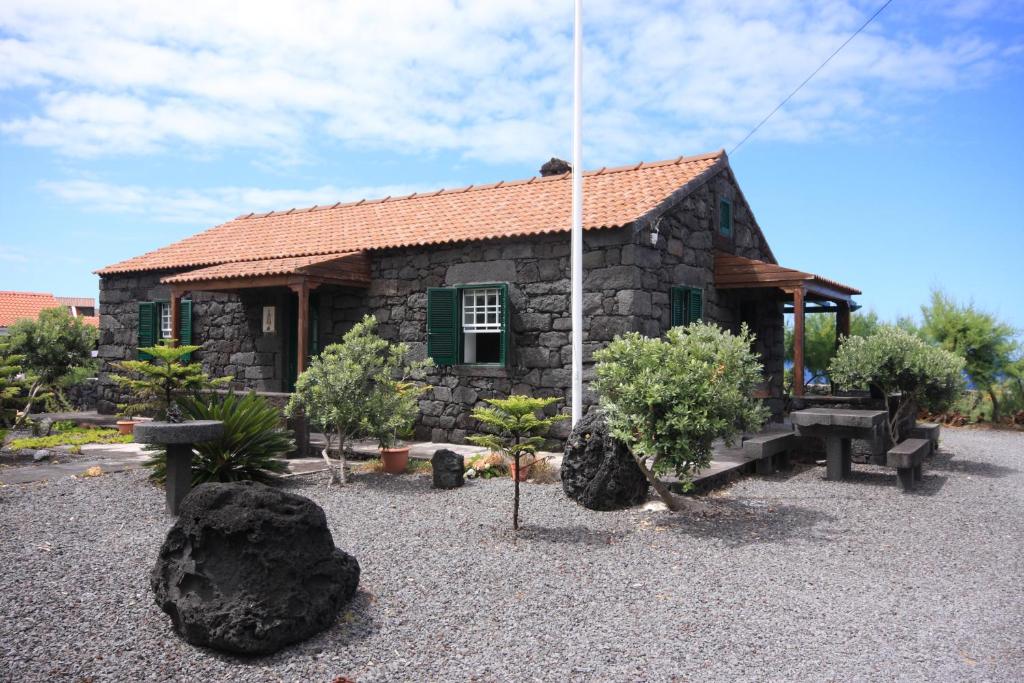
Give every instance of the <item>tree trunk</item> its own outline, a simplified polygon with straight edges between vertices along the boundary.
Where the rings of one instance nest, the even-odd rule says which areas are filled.
[[[513,527],[514,531],[518,531],[519,527],[519,514],[520,492],[519,470],[520,464],[520,453],[517,447],[514,455],[515,471],[513,472],[514,488],[513,519]],[[520,439],[518,433],[515,437],[515,445],[518,446]]]
[[[654,475],[653,469],[649,469],[646,465],[646,458],[634,455],[634,459],[652,487],[669,509],[674,512],[679,510],[678,501],[662,482]]]
[[[347,484],[346,468],[345,445],[345,440],[343,434],[340,429],[338,433],[339,449],[339,475],[338,480],[340,484]]]
[[[994,424],[998,424],[1000,420],[1000,406],[993,386],[988,386],[987,392],[992,402],[992,421]]]

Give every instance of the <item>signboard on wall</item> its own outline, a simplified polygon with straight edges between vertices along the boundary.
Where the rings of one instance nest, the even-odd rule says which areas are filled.
[[[262,327],[263,334],[276,334],[276,306],[263,306]]]

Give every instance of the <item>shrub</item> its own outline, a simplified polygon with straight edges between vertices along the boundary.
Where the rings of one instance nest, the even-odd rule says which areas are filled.
[[[470,442],[489,448],[494,452],[500,452],[510,459],[516,471],[523,465],[522,457],[532,456],[543,443],[544,437],[551,425],[569,416],[557,415],[549,417],[538,417],[537,413],[558,400],[557,398],[536,398],[523,395],[512,395],[505,399],[486,399],[489,407],[475,408],[471,416],[497,433],[467,437]],[[513,530],[519,530],[520,479],[517,475],[514,479]]]
[[[618,338],[593,355],[597,361],[595,387],[613,435],[629,447],[638,465],[656,491],[670,509],[677,510],[679,505],[657,476],[672,472],[682,480],[684,489],[691,487],[692,474],[709,465],[713,441],[720,438],[729,443],[743,430],[757,430],[767,417],[767,409],[752,395],[762,378],[762,367],[752,349],[753,336],[744,324],[739,335],[733,335],[711,324],[696,323],[688,326],[671,328],[663,339],[648,338],[633,332]]]
[[[0,338],[0,426],[9,426],[14,423],[17,417],[17,407],[21,404],[20,400],[24,387],[21,364],[23,356],[11,352],[9,341]]]
[[[804,369],[812,374],[806,383],[813,384],[819,380],[828,379],[827,369],[836,351],[836,320],[834,314],[814,314],[806,316],[804,335]],[[878,316],[872,311],[851,313],[850,326],[850,336],[870,336],[879,326]],[[785,360],[792,362],[794,357],[794,334],[792,324],[785,327]],[[789,370],[790,378],[793,372]]]
[[[13,324],[9,330],[11,352],[22,356],[22,366],[28,376],[27,398],[24,415],[29,415],[34,403],[53,397],[61,407],[68,405],[62,392],[67,378],[75,369],[92,365],[91,355],[98,338],[97,330],[71,315],[65,308],[55,308],[41,311],[37,320],[22,320]]]
[[[345,483],[345,446],[347,441],[361,434],[374,434],[383,446],[414,418],[418,405],[413,394],[419,391],[409,380],[412,375],[428,365],[429,361],[409,361],[409,348],[404,344],[392,344],[376,335],[377,319],[368,315],[345,334],[341,342],[327,346],[321,354],[312,358],[308,369],[299,376],[287,409],[290,414],[303,413],[308,421],[322,430],[329,441],[322,454],[331,475],[331,482]],[[337,437],[340,465],[336,470],[328,456],[332,437]]]
[[[147,414],[158,420],[176,420],[180,403],[186,399],[230,382],[231,377],[212,379],[203,371],[201,365],[185,363],[182,359],[202,347],[188,345],[172,346],[175,340],[164,340],[161,344],[151,347],[144,347],[137,350],[150,356],[152,360],[129,360],[112,363],[116,373],[110,377],[129,392],[129,400],[117,407],[128,417]]]
[[[270,481],[269,473],[279,473],[287,470],[287,464],[279,459],[294,448],[292,431],[282,428],[283,413],[263,397],[251,392],[241,396],[233,393],[212,396],[206,399],[198,398],[182,399],[181,407],[186,417],[198,420],[216,420],[224,422],[224,435],[218,439],[195,445],[191,466],[193,485],[208,482],[230,482],[243,480]],[[151,478],[162,483],[166,477],[166,453],[164,449],[154,447],[150,450],[154,455],[144,464],[152,469]]]
[[[116,429],[103,429],[74,427],[69,429],[63,429],[47,436],[28,437],[12,440],[8,447],[15,449],[45,449],[60,446],[71,446],[76,447],[89,444],[131,443],[134,438],[130,435],[121,435]]]
[[[894,444],[900,440],[899,425],[916,407],[938,412],[949,406],[962,394],[964,387],[964,360],[952,353],[929,345],[914,334],[893,326],[883,326],[871,337],[850,337],[843,342],[829,369],[830,374],[836,383],[848,389],[873,389],[884,396],[889,415],[889,433]],[[896,393],[900,395],[899,408],[892,411],[891,401]]]

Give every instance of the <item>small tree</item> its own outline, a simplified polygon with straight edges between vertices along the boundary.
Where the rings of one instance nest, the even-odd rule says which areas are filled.
[[[64,307],[42,310],[36,320],[21,320],[12,325],[9,331],[11,351],[23,357],[22,366],[28,377],[27,395],[24,416],[29,414],[34,403],[52,395],[62,407],[67,404],[62,391],[62,381],[78,368],[89,366],[99,333],[94,328],[73,317]]]
[[[883,396],[889,416],[889,433],[893,443],[899,443],[900,437],[899,426],[918,406],[936,411],[944,410],[962,393],[964,386],[964,360],[952,353],[929,345],[913,334],[895,326],[883,326],[873,335],[867,338],[851,337],[844,341],[829,369],[830,374],[838,384],[853,389],[873,388]],[[897,393],[899,397],[898,409],[893,410],[891,403]]]
[[[0,426],[6,427],[11,425],[16,420],[17,410],[24,387],[21,364],[23,357],[10,351],[10,343],[0,337]]]
[[[711,324],[696,323],[670,329],[664,339],[654,339],[631,333],[616,338],[604,349],[593,354],[597,362],[595,387],[613,435],[629,447],[638,465],[657,493],[671,510],[679,510],[679,504],[657,476],[672,472],[681,479],[685,489],[692,485],[692,474],[709,465],[713,442],[720,437],[730,444],[740,432],[758,430],[767,417],[767,408],[752,395],[762,378],[762,367],[752,350],[753,336],[744,324],[739,335],[733,335]]]
[[[325,433],[328,443],[322,454],[331,475],[330,483],[346,483],[345,450],[347,442],[359,434],[373,433],[384,446],[407,421],[410,404],[415,404],[414,388],[408,379],[428,365],[430,361],[410,361],[408,345],[393,344],[376,335],[377,319],[368,315],[344,335],[341,342],[327,346],[321,354],[312,358],[308,369],[299,376],[287,409],[291,415],[303,413],[307,420]],[[329,458],[332,436],[337,438],[340,464],[336,471]]]
[[[523,395],[512,395],[505,399],[485,399],[489,406],[474,409],[472,413],[473,418],[494,429],[497,433],[467,437],[470,442],[489,448],[494,452],[500,452],[514,463],[513,530],[519,530],[520,478],[518,474],[523,463],[520,458],[533,455],[543,443],[544,437],[551,425],[568,417],[564,415],[538,417],[537,413],[558,400],[557,398],[535,398]]]
[[[1014,337],[1016,330],[1011,326],[998,320],[993,315],[975,308],[973,304],[961,305],[938,290],[932,290],[930,303],[921,309],[924,321],[921,332],[925,339],[963,358],[967,375],[978,389],[987,393],[992,403],[992,422],[1000,421],[1000,403],[997,388],[1009,369],[1018,346]]]
[[[814,314],[807,316],[805,323],[804,363],[806,370],[812,374],[807,383],[813,383],[817,380],[828,378],[827,369],[836,352],[836,327],[835,314]],[[872,310],[864,313],[856,312],[851,314],[850,327],[850,336],[870,336],[879,326],[878,317]],[[787,325],[785,332],[785,359],[792,362],[794,357],[794,335],[792,325]]]
[[[127,390],[129,394],[128,400],[118,406],[123,413],[131,415],[151,415],[154,419],[175,421],[179,419],[177,401],[223,386],[232,381],[230,376],[212,379],[206,374],[198,363],[184,363],[184,357],[199,350],[199,346],[173,346],[175,340],[163,340],[161,344],[150,347],[142,347],[137,350],[150,356],[151,360],[129,360],[112,363],[116,374],[111,376],[113,381]]]

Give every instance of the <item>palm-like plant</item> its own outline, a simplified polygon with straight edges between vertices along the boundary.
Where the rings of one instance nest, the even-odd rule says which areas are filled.
[[[281,427],[283,413],[264,398],[252,392],[242,396],[232,393],[204,398],[181,399],[181,407],[188,418],[199,420],[216,420],[224,422],[224,435],[218,439],[197,444],[192,461],[192,486],[207,482],[229,482],[243,480],[270,481],[270,474],[286,471],[288,465],[279,458],[294,448],[293,433]],[[152,469],[151,479],[162,483],[166,476],[166,451],[154,448],[152,458],[144,464]]]

